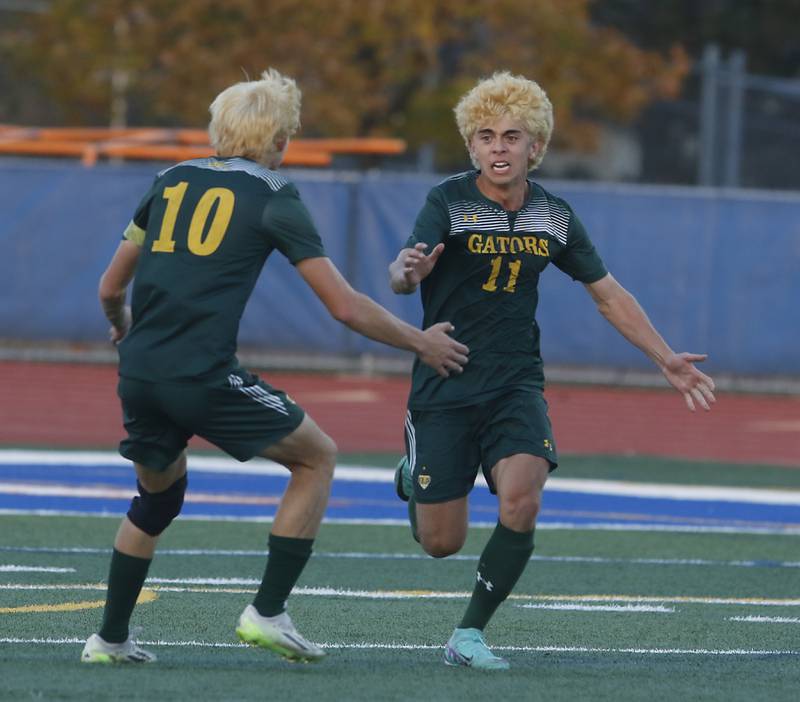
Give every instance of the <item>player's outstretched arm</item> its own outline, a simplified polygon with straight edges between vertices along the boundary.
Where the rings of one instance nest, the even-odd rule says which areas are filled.
[[[708,357],[704,354],[676,353],[671,349],[656,330],[635,298],[616,281],[611,274],[598,281],[585,286],[597,305],[599,311],[625,338],[645,353],[654,361],[671,385],[682,394],[689,409],[694,412],[696,403],[705,410],[710,410],[710,404],[715,402],[713,380],[695,367],[694,363],[703,361]]]
[[[139,259],[140,247],[136,244],[128,240],[124,240],[120,244],[107,268],[101,277],[98,292],[99,299],[105,315],[111,324],[109,335],[111,341],[116,344],[127,334],[131,321],[130,308],[125,305],[127,288],[134,276]]]
[[[421,281],[429,275],[444,249],[444,243],[438,243],[428,255],[424,254],[429,245],[422,243],[418,243],[412,248],[402,249],[395,260],[389,265],[390,283],[393,292],[400,294],[409,294],[414,292]]]
[[[451,372],[460,373],[467,362],[468,348],[448,335],[454,328],[449,322],[438,323],[423,331],[402,321],[365,295],[354,290],[328,258],[319,257],[301,260],[296,266],[299,273],[318,296],[333,317],[358,333],[380,342],[416,353],[422,361],[436,370],[440,375],[447,377]]]

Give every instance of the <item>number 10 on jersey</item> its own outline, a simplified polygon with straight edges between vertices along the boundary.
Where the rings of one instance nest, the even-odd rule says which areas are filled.
[[[218,249],[225,235],[232,216],[235,198],[234,193],[226,188],[211,188],[206,190],[198,202],[191,217],[187,241],[188,251],[199,256],[208,256]],[[188,185],[185,180],[175,185],[164,189],[163,196],[167,203],[158,239],[153,242],[152,252],[173,253],[175,248],[174,234],[178,213],[184,198]],[[202,237],[211,211],[216,202],[217,207],[211,222],[207,235]]]

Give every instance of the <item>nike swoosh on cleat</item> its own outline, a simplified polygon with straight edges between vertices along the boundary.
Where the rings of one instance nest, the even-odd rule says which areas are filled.
[[[472,661],[472,657],[465,656],[454,649],[448,646],[448,652],[453,659],[457,662],[461,664],[469,666]]]
[[[299,639],[288,633],[284,632],[283,635],[292,642],[299,648],[306,651],[311,650],[309,646],[303,641]]]

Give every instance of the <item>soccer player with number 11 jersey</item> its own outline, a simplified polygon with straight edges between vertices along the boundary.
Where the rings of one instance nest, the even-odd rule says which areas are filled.
[[[508,669],[509,663],[489,650],[482,633],[499,605],[506,599],[527,565],[534,548],[534,529],[547,474],[558,466],[557,452],[543,394],[544,380],[536,319],[538,278],[550,262],[584,286],[605,318],[629,341],[649,356],[693,411],[696,404],[707,410],[714,401],[714,381],[694,367],[705,355],[673,352],[654,328],[634,298],[609,273],[571,207],[528,177],[545,156],[553,126],[552,105],[536,82],[503,71],[481,81],[461,99],[455,110],[457,124],[475,168],[445,180],[430,191],[409,239],[389,269],[392,290],[407,295],[420,287],[425,326],[447,319],[457,328],[459,339],[470,347],[470,360],[463,373],[445,381],[416,361],[414,366],[405,427],[407,451],[394,476],[398,495],[408,502],[413,534],[427,553],[439,559],[458,552],[465,542],[468,524],[468,497],[480,468],[499,503],[499,520],[479,559],[472,598],[445,648],[445,661],[451,665],[494,670]]]

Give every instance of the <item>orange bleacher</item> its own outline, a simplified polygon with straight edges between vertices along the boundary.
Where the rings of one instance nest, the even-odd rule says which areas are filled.
[[[42,128],[7,125],[0,125],[0,154],[46,156],[79,158],[85,166],[94,166],[100,159],[152,160],[173,162],[213,155],[206,130],[197,129],[125,128]],[[326,167],[332,165],[334,154],[345,154],[359,156],[390,156],[404,153],[407,145],[402,139],[367,137],[352,138],[295,139],[290,142],[283,164],[289,166]]]

